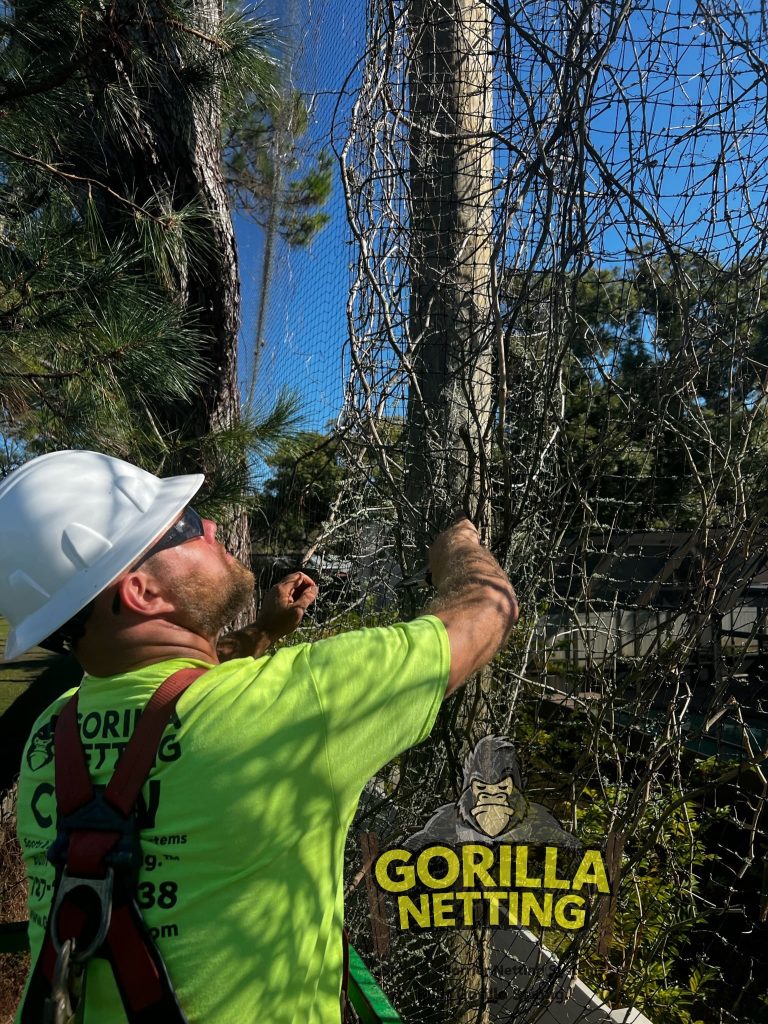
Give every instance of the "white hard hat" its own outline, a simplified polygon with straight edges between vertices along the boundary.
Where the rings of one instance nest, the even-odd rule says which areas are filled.
[[[36,457],[8,475],[0,485],[0,612],[11,625],[3,658],[11,660],[52,634],[125,572],[171,526],[205,480],[199,473],[162,479],[127,462],[95,452],[67,450]]]

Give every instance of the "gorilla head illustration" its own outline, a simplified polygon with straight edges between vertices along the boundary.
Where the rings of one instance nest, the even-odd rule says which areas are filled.
[[[35,771],[50,763],[53,759],[54,753],[54,741],[55,717],[42,726],[29,741],[26,752],[26,757],[30,770]]]
[[[482,738],[467,756],[464,765],[463,791],[459,801],[459,812],[464,821],[474,827],[478,827],[487,835],[495,837],[521,823],[528,814],[528,803],[522,791],[523,784],[518,761],[513,744],[504,737],[488,736]]]

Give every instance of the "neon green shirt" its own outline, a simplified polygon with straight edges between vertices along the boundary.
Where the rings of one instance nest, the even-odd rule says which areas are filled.
[[[406,624],[359,631],[279,650],[273,657],[234,660],[212,668],[183,694],[161,743],[155,766],[143,791],[141,816],[144,862],[139,883],[139,903],[161,951],[178,996],[191,1024],[338,1024],[342,954],[344,840],[364,785],[383,765],[429,735],[446,688],[450,656],[447,635],[440,620],[427,615]],[[25,751],[19,789],[18,828],[30,881],[30,937],[34,964],[50,907],[53,870],[44,857],[55,831],[52,722],[67,698],[60,698],[38,721]],[[117,677],[83,679],[79,700],[81,733],[94,783],[106,784],[139,712],[157,686],[177,669],[201,662],[174,659]],[[88,970],[85,1024],[111,1024],[125,1019],[108,963],[95,959]]]

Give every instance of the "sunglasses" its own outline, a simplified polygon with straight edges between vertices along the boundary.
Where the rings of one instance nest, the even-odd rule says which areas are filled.
[[[143,555],[139,562],[134,565],[131,571],[135,570],[151,557],[159,552],[176,546],[190,540],[204,536],[204,526],[202,518],[192,506],[187,506],[182,515],[156,543]]]

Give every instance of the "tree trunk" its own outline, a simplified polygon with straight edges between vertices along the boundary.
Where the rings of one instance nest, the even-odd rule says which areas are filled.
[[[77,154],[66,154],[77,173],[101,179],[113,191],[167,218],[164,242],[164,283],[192,313],[205,340],[203,354],[210,373],[195,405],[170,404],[162,429],[170,436],[202,437],[210,431],[237,424],[240,413],[237,360],[240,301],[237,251],[220,159],[220,100],[218,88],[211,82],[192,81],[195,73],[179,42],[187,37],[215,57],[218,43],[205,41],[217,31],[224,11],[220,0],[196,0],[188,5],[184,27],[171,18],[162,0],[139,3],[125,0],[112,6],[113,31],[99,61],[95,59],[90,71],[94,110],[104,132],[102,165],[95,176],[91,152],[80,167]],[[103,189],[93,192],[106,233],[115,238],[136,227],[127,208]],[[248,564],[251,558],[246,514],[237,511],[222,525],[223,539],[232,552]],[[109,117],[110,87],[136,100],[132,103],[122,100],[120,121]],[[215,452],[195,453],[207,474],[217,473]],[[135,54],[153,63],[151,84],[143,83]],[[187,452],[174,464],[164,467],[165,472],[192,470]],[[186,218],[180,228],[177,214],[187,208]],[[244,483],[248,472],[243,458],[242,474]],[[192,218],[187,214],[190,204],[195,208]],[[162,228],[152,224],[152,230],[164,233]]]
[[[476,0],[412,0],[410,7],[411,61],[409,79],[411,118],[410,147],[411,225],[409,338],[413,371],[409,396],[408,423],[413,460],[408,468],[406,494],[418,511],[416,530],[445,527],[455,511],[463,511],[483,523],[486,513],[485,453],[489,444],[492,406],[491,245],[493,184],[491,19],[487,6]]]
[[[487,538],[489,532],[486,455],[491,442],[492,390],[491,242],[493,185],[492,102],[492,41],[490,11],[482,0],[412,0],[410,7],[411,60],[409,78],[411,124],[410,141],[411,228],[409,337],[412,372],[409,396],[406,495],[416,512],[411,528],[419,558],[436,530],[446,527],[457,511],[469,515]],[[482,928],[458,930],[452,938],[454,973],[449,999],[456,1024],[487,1024],[490,1003],[487,998],[489,936]],[[462,714],[457,725],[470,742],[474,724]],[[488,671],[472,687],[490,686]]]

